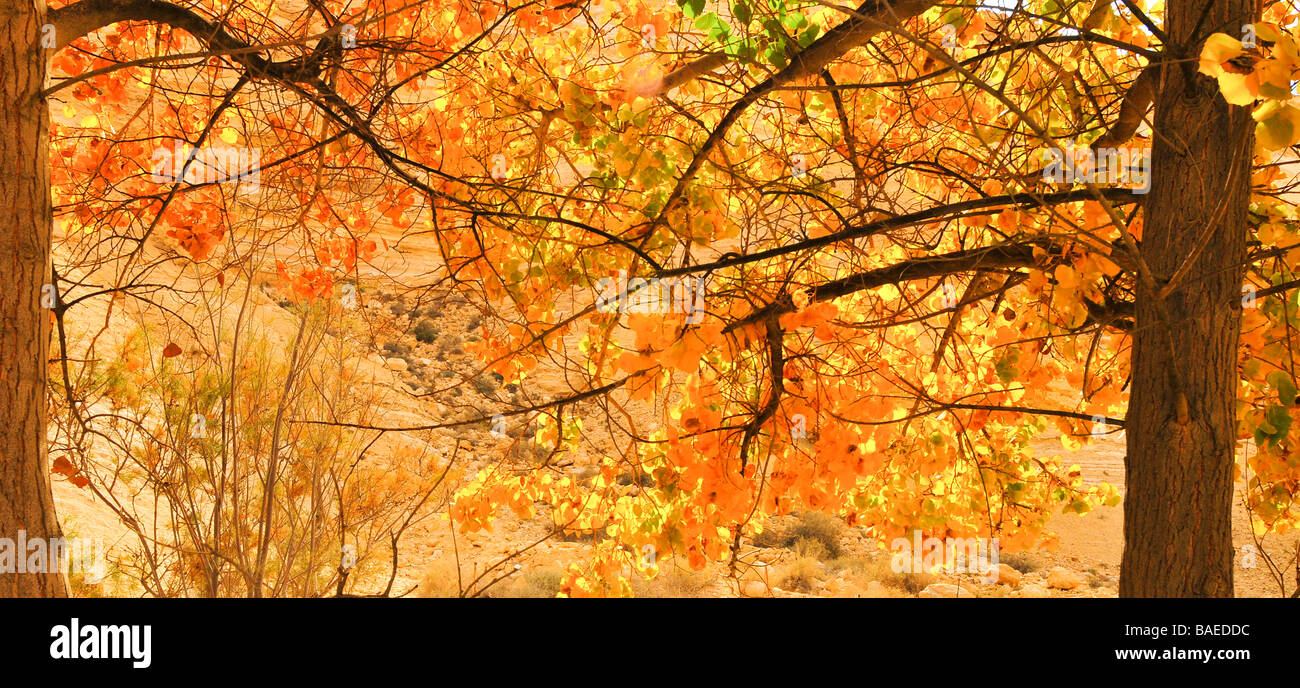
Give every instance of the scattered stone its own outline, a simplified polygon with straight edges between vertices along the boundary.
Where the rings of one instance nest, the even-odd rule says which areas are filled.
[[[1071,590],[1076,588],[1083,584],[1082,576],[1075,572],[1060,566],[1050,569],[1048,576],[1048,587],[1065,590]]]
[[[389,358],[385,360],[385,365],[388,369],[398,371],[405,371],[409,367],[405,360],[398,358]]]
[[[744,595],[748,597],[768,597],[767,587],[760,581],[756,580],[752,580],[745,583],[743,590]]]
[[[1037,584],[1027,584],[1013,595],[1020,598],[1050,598],[1051,594],[1049,590]]]
[[[946,598],[969,597],[977,597],[974,593],[968,589],[958,585],[941,583],[935,583],[927,586],[919,593],[918,597],[923,598]]]
[[[1014,588],[1020,585],[1022,578],[1022,573],[1014,568],[1006,564],[999,564],[997,568],[997,583],[1010,586]]]

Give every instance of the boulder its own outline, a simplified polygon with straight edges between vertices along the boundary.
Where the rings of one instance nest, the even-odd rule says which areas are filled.
[[[997,583],[1010,586],[1014,588],[1020,585],[1022,578],[1022,573],[1014,568],[1006,564],[999,564],[997,567]]]
[[[1048,574],[1048,586],[1052,588],[1064,590],[1071,590],[1076,588],[1083,584],[1083,579],[1081,575],[1063,567],[1058,566],[1051,569]]]

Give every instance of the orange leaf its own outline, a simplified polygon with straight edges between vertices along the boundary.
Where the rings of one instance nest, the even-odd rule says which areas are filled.
[[[180,347],[173,342],[168,344],[163,351],[164,358],[171,358],[180,355],[182,351]]]
[[[64,475],[70,478],[76,474],[78,470],[69,460],[63,457],[56,458],[51,467],[51,473]]]

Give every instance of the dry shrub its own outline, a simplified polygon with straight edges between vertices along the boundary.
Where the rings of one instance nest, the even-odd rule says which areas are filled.
[[[1046,568],[1047,559],[1041,555],[1033,552],[1018,552],[1009,554],[1003,553],[999,553],[999,563],[1004,563],[1022,573],[1028,573]]]
[[[799,537],[793,544],[791,548],[799,557],[820,560],[827,558],[828,552],[825,545],[821,540],[804,537]]]
[[[427,569],[418,586],[416,596],[423,598],[452,598],[459,597],[460,592],[457,568],[455,561],[451,559],[438,559]]]
[[[905,591],[911,594],[917,594],[927,586],[939,580],[935,575],[925,572],[904,572],[900,573],[893,570],[890,558],[882,558],[874,563],[871,572],[871,577],[888,587]]]
[[[563,573],[563,568],[551,566],[536,568],[526,572],[518,596],[528,598],[554,598],[560,592]]]
[[[801,557],[779,568],[778,585],[782,589],[806,593],[813,591],[823,571],[821,564],[816,559],[809,557]]]
[[[798,521],[788,528],[766,530],[753,537],[754,546],[769,548],[790,548],[801,555],[821,559],[841,557],[840,535],[844,526],[838,519],[820,512],[806,511],[800,517]]]
[[[675,566],[661,567],[660,573],[653,579],[634,578],[632,582],[634,594],[638,597],[667,598],[699,598],[714,576],[708,568],[699,571],[695,571]]]

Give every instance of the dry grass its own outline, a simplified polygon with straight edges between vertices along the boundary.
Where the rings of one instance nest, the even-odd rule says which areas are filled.
[[[1000,553],[999,558],[999,563],[1003,563],[1008,565],[1022,573],[1028,573],[1047,568],[1048,560],[1043,556],[1033,552],[1019,552],[1010,554],[1004,553]]]
[[[699,571],[695,571],[675,566],[664,566],[655,578],[648,580],[639,577],[635,578],[632,583],[634,594],[638,597],[663,598],[699,598],[716,575],[707,568]]]
[[[528,598],[554,598],[560,591],[563,573],[563,569],[557,566],[535,568],[525,573],[522,584],[517,586],[518,594],[513,596]]]
[[[437,561],[427,569],[418,586],[416,596],[424,598],[451,598],[458,597],[460,593],[456,563],[450,559],[442,559]]]
[[[811,557],[801,557],[791,562],[778,567],[778,587],[787,590],[806,593],[814,591],[824,572],[821,562]]]
[[[837,518],[815,511],[807,511],[800,516],[799,520],[787,528],[774,528],[760,533],[754,537],[752,542],[756,546],[766,548],[790,548],[801,556],[810,557],[817,559],[834,559],[841,556],[840,536],[843,530],[843,524]]]
[[[938,581],[936,576],[927,572],[898,573],[893,570],[891,558],[881,558],[871,564],[868,573],[870,577],[887,587],[906,592],[913,595],[917,594],[927,586]]]

